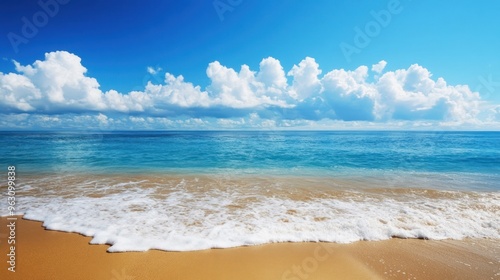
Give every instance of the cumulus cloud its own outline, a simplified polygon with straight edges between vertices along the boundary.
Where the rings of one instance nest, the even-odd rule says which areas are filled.
[[[281,93],[285,92],[286,84],[286,79],[282,68],[279,62],[272,58],[267,58],[262,61],[260,65],[261,70],[256,76],[256,72],[250,70],[249,66],[243,64],[239,72],[231,68],[228,68],[222,65],[217,61],[210,63],[206,72],[211,81],[210,85],[207,89],[212,99],[212,105],[239,109],[272,106],[287,107],[286,102],[281,97]]]
[[[180,107],[184,108],[191,107],[206,107],[210,106],[210,101],[207,92],[201,90],[199,86],[195,86],[191,83],[184,82],[184,77],[181,75],[177,77],[169,73],[166,73],[165,78],[165,85],[155,85],[149,82],[146,86],[145,91],[140,93],[141,94],[148,98],[152,99],[152,103],[148,103],[149,107],[159,110],[166,109],[173,107]]]
[[[53,111],[98,111],[106,108],[102,98],[102,94],[99,89],[99,85],[96,79],[85,76],[87,69],[81,65],[81,60],[78,56],[65,52],[54,52],[45,54],[45,60],[41,61],[37,60],[33,65],[23,66],[14,61],[18,74],[12,73],[4,75],[0,75],[0,91],[2,104],[5,109],[10,109],[14,111],[42,111],[46,112]]]
[[[280,61],[271,57],[263,59],[260,63],[260,69],[257,75],[257,81],[263,83],[266,88],[267,92],[278,94],[283,94],[287,87],[288,86],[287,81],[283,67],[281,65]]]
[[[379,103],[379,107],[376,113],[379,119],[398,119],[407,120],[424,119],[458,121],[464,121],[470,119],[475,119],[478,114],[481,101],[479,93],[471,91],[468,86],[460,85],[455,86],[447,85],[446,81],[442,78],[435,80],[431,79],[432,74],[426,69],[421,66],[415,64],[406,69],[402,69],[385,73],[378,81],[376,85],[377,91],[381,94]]]
[[[322,86],[318,77],[322,72],[319,68],[319,64],[315,62],[315,58],[307,57],[299,63],[299,65],[294,65],[290,71],[288,72],[288,76],[291,76],[293,78],[293,82],[289,92],[290,95],[294,98],[301,101],[320,91]]]
[[[387,64],[388,63],[384,60],[382,60],[376,64],[372,65],[371,71],[372,70],[374,72],[379,74],[382,73],[382,72]]]
[[[210,83],[204,87],[185,81],[183,76],[165,73],[163,81],[150,82],[142,89],[125,93],[114,90],[102,91],[97,80],[87,75],[87,70],[78,56],[64,51],[46,53],[44,60],[38,60],[29,66],[14,62],[16,73],[0,73],[0,108],[5,115],[17,116],[17,121],[26,124],[30,121],[65,124],[65,117],[76,125],[86,116],[100,127],[115,127],[140,124],[144,127],[166,128],[170,126],[201,127],[233,127],[243,126],[264,128],[280,126],[284,127],[311,126],[313,122],[326,122],[331,121],[355,124],[359,122],[386,123],[391,122],[418,122],[422,125],[427,121],[461,124],[485,121],[490,123],[499,122],[499,107],[481,100],[479,93],[471,91],[467,85],[449,85],[442,77],[434,78],[429,70],[417,64],[410,65],[407,69],[384,71],[387,62],[383,60],[371,66],[360,66],[354,70],[336,69],[323,73],[315,59],[308,56],[286,72],[278,59],[271,57],[262,59],[256,72],[244,65],[238,70],[227,67],[216,61],[209,64],[206,70]],[[154,76],[163,69],[147,67],[147,71]],[[51,115],[58,115],[52,120]]]
[[[322,78],[321,82],[323,86],[322,94],[329,107],[335,115],[335,119],[350,120],[375,120],[375,112],[380,95],[374,88],[374,85],[366,82],[368,75],[368,68],[362,65],[353,71],[347,71],[343,69],[338,70],[334,70],[328,73]]]

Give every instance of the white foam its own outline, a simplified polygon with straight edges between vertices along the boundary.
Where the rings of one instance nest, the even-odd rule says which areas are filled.
[[[345,243],[361,240],[383,240],[393,237],[438,239],[489,238],[500,238],[500,194],[496,192],[456,192],[446,191],[448,195],[439,195],[435,198],[411,193],[404,193],[397,196],[351,191],[348,195],[337,197],[323,197],[300,200],[248,191],[240,192],[238,188],[212,189],[201,191],[190,190],[187,186],[201,183],[197,179],[189,181],[183,180],[173,185],[158,184],[146,188],[141,187],[147,180],[130,181],[117,183],[94,180],[68,186],[68,191],[82,195],[57,195],[57,191],[44,184],[43,195],[29,195],[37,186],[36,181],[19,187],[20,194],[18,200],[19,214],[25,214],[25,218],[44,222],[44,226],[48,229],[79,233],[93,237],[91,244],[110,244],[109,252],[142,251],[153,249],[173,251],[185,251],[279,242],[323,241]],[[0,204],[2,211],[7,208],[5,199]],[[101,197],[89,196],[97,192]],[[167,193],[158,194],[167,189]],[[244,207],[232,207],[237,204]]]

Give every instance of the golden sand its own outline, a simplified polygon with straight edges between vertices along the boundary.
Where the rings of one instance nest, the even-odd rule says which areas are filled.
[[[8,252],[6,219],[2,217],[2,226],[0,243],[2,264],[0,279],[105,279],[112,280],[149,279],[286,279],[294,280],[312,279],[500,279],[500,240],[485,240],[473,239],[461,241],[435,241],[408,239],[395,239],[384,241],[358,242],[351,244],[313,243],[285,243],[227,249],[216,249],[193,252],[167,252],[154,250],[146,252],[106,253],[107,245],[89,245],[90,238],[77,234],[45,230],[39,222],[23,220],[20,216],[16,224],[16,273],[8,271],[7,256]]]

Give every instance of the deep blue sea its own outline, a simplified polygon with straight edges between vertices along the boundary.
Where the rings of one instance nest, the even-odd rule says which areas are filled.
[[[8,166],[16,166],[18,213],[30,219],[43,221],[48,229],[79,232],[94,237],[92,243],[111,244],[109,251],[121,251],[157,249],[183,251],[289,241],[316,241],[349,242],[360,240],[380,240],[394,237],[435,239],[476,237],[481,238],[500,238],[500,132],[310,131],[169,131],[165,132],[97,132],[93,133],[25,132],[0,132],[0,166],[4,166],[6,179]],[[1,200],[0,206],[5,216],[6,200]]]

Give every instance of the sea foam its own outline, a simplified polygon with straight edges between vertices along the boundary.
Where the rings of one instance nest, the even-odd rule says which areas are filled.
[[[329,242],[348,243],[360,240],[382,240],[394,237],[435,239],[500,238],[500,194],[496,192],[484,192],[385,188],[358,189],[341,187],[342,182],[335,183],[339,188],[312,187],[320,182],[303,182],[308,188],[297,188],[302,182],[295,180],[268,179],[260,181],[237,179],[185,177],[153,178],[98,178],[72,177],[62,178],[36,178],[19,185],[18,198],[19,214],[24,214],[27,219],[42,221],[46,229],[80,233],[92,237],[91,244],[110,244],[108,252],[143,251],[154,249],[173,251],[187,251],[253,245],[276,242],[324,241]],[[6,209],[5,201],[0,201],[0,209]],[[296,182],[294,186],[288,185],[292,181]]]

